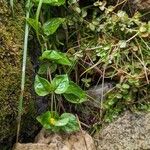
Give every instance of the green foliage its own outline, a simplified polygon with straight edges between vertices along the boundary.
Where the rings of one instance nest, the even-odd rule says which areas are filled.
[[[136,109],[142,111],[146,111],[150,112],[150,102],[146,102],[148,103],[139,103],[136,107]]]
[[[64,55],[64,53],[53,50],[47,50],[45,51],[44,51],[41,57],[41,59],[44,59],[52,61],[58,64],[71,66],[71,62],[70,61],[66,55],[65,53]]]
[[[81,103],[87,100],[86,96],[86,92],[83,91],[78,85],[71,81],[68,88],[67,89],[64,94],[65,98],[69,101],[73,103]]]
[[[64,113],[60,116],[56,113],[58,112],[52,112],[48,111],[42,114],[42,115],[37,117],[37,120],[42,124],[44,128],[49,130],[53,132],[62,132],[69,133],[79,131],[79,126],[78,122],[76,118],[73,114],[68,113]]]
[[[64,21],[64,19],[62,18],[53,18],[44,23],[42,29],[43,27],[43,30],[44,34],[48,36],[54,34],[58,28]]]
[[[38,74],[39,74],[43,75],[47,73],[48,69],[52,72],[51,73],[55,72],[57,68],[57,64],[48,62],[43,62],[40,66],[39,71],[38,69]]]
[[[34,85],[35,91],[39,96],[44,96],[48,95],[52,90],[53,92],[53,86],[51,86],[51,84],[45,79],[37,75],[36,74],[35,81]]]
[[[150,44],[149,40],[150,30],[150,22],[142,22],[142,14],[138,13],[130,14],[123,10],[118,10],[118,5],[125,5],[124,1],[123,3],[116,5],[109,5],[109,1],[97,1],[83,2],[80,3],[76,0],[71,0],[67,1],[65,6],[65,1],[47,0],[43,0],[43,4],[41,11],[41,15],[38,21],[38,29],[33,20],[29,18],[28,23],[36,30],[38,30],[39,34],[40,44],[43,51],[40,59],[41,65],[38,74],[44,77],[48,77],[47,83],[50,84],[52,90],[46,94],[58,94],[67,100],[72,103],[79,104],[87,100],[86,92],[81,89],[80,85],[83,89],[87,89],[94,85],[94,86],[106,80],[113,80],[116,84],[114,88],[104,95],[102,103],[98,110],[93,107],[84,107],[86,115],[80,108],[80,105],[74,108],[76,112],[83,116],[83,120],[87,121],[86,117],[93,118],[97,121],[100,119],[106,122],[110,122],[117,117],[120,113],[126,109],[130,109],[135,110],[136,107],[140,110],[149,110],[148,98],[150,86],[148,86],[149,82],[149,76],[150,64],[149,60],[150,54]],[[59,123],[65,124],[68,121],[65,119]],[[36,4],[40,1],[39,0],[35,0]],[[98,115],[99,109],[101,113]],[[61,6],[62,7],[55,7],[53,6]]]
[[[77,131],[79,131],[79,124],[76,117],[72,114],[68,113],[64,113],[60,116],[60,120],[57,122],[56,123],[57,126],[63,126],[61,124],[63,124],[61,123],[65,121],[63,120],[67,120],[65,125],[64,125],[62,129],[64,132],[69,133]]]
[[[55,122],[56,117],[58,120],[58,114],[55,112],[50,112],[48,111],[42,114],[42,115],[37,117],[37,120],[42,124],[45,129],[51,129],[51,126],[53,126]]]
[[[87,100],[86,94],[78,85],[71,81],[70,82],[67,74],[63,75],[56,75],[51,82],[51,83],[47,80],[37,75],[36,74],[35,81],[34,85],[35,91],[39,96],[45,96],[53,92],[57,94],[63,94],[65,98],[69,101],[73,103],[81,103]]]
[[[40,21],[38,25],[36,23],[36,19],[35,19],[30,18],[26,19],[28,23],[34,30],[39,30],[37,29],[41,26]]]
[[[54,92],[57,94],[60,94],[65,93],[69,86],[69,80],[67,75],[66,74],[64,75],[58,75],[52,80],[52,84],[55,90]]]
[[[65,0],[43,0],[43,3],[48,4],[52,6],[57,6],[64,5],[65,4]],[[39,3],[40,0],[32,0],[36,3]]]
[[[68,58],[66,54],[56,50],[45,50],[40,58],[40,60],[42,63],[38,72],[40,75],[48,74],[50,78],[50,81],[46,80],[46,79],[41,77],[37,75],[36,74],[34,88],[35,86],[35,92],[40,96],[45,96],[51,94],[63,94],[66,99],[70,102],[75,103],[81,103],[85,101],[86,101],[86,93],[76,84],[72,81],[70,81],[67,74],[55,75],[52,80],[52,73],[54,73],[60,65],[65,66],[69,66],[70,68],[73,64],[72,61]],[[37,119],[43,126],[45,128],[54,132],[59,132],[61,131],[69,133],[71,132],[78,131],[79,129],[79,125],[75,116],[71,114],[67,113],[64,113],[59,117],[56,111],[54,113],[51,109],[51,113],[50,111],[46,112],[40,116],[37,117]],[[42,27],[41,26],[40,22],[39,21],[37,26],[37,19],[33,19],[29,18],[27,21],[33,28],[36,32],[39,41],[39,32],[44,35],[41,36],[46,38],[45,40],[43,37],[43,41],[48,40],[48,36],[50,36],[54,34],[62,23],[64,22],[64,18],[51,18],[47,21],[44,23]],[[48,4],[55,6],[54,5],[58,6],[64,4],[65,1],[59,0],[61,1],[48,1],[46,0],[42,2]],[[53,106],[53,100],[52,102],[51,106],[52,104]],[[50,108],[53,109],[53,107]],[[40,1],[35,1],[38,2]]]

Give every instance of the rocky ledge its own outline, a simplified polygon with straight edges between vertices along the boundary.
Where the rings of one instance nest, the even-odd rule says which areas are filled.
[[[150,148],[150,113],[132,113],[128,111],[125,114],[117,120],[106,127],[103,128],[100,133],[96,134],[95,139],[97,150],[149,150]]]

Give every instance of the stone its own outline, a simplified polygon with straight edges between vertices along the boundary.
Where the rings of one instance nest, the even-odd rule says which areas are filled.
[[[43,144],[39,143],[41,144],[35,143],[37,144],[32,143],[24,144],[17,143],[14,147],[15,150],[52,150],[52,146],[51,148],[50,145]],[[53,150],[55,150],[54,148]]]
[[[150,10],[150,0],[134,0],[133,3],[134,4],[138,6],[136,7],[140,10]]]
[[[14,146],[13,150],[96,150],[94,143],[94,142],[91,136],[84,131],[82,132],[78,132],[71,134],[64,134],[48,133],[46,130],[42,129],[38,135],[37,135],[35,139],[35,143],[22,144],[18,143]]]
[[[83,104],[93,107],[100,108],[102,98],[104,101],[105,99],[105,94],[112,89],[113,89],[114,85],[114,83],[112,82],[105,82],[103,86],[101,85],[103,84],[100,84],[96,86],[91,87],[88,91],[87,89],[87,93],[91,98],[88,99],[90,100],[86,102]]]
[[[95,142],[97,149],[98,150],[144,150],[142,149],[146,150],[150,149],[150,113],[132,113],[128,111],[126,113],[117,120],[106,127],[103,128],[101,132],[97,133],[95,136]]]

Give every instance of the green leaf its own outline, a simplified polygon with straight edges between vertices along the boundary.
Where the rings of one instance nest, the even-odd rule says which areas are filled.
[[[68,88],[67,89],[64,94],[63,94],[66,99],[70,102],[75,103],[81,103],[87,100],[86,92],[81,89],[78,85],[71,81]]]
[[[69,122],[69,118],[65,118],[57,120],[57,123],[56,121],[55,126],[59,127],[64,126]]]
[[[43,27],[44,34],[48,36],[54,34],[59,27],[64,21],[66,19],[62,18],[55,18],[48,20],[45,24],[44,22],[42,29]]]
[[[122,94],[118,93],[116,94],[116,98],[121,99],[122,98]]]
[[[76,118],[73,114],[69,113],[63,113],[60,117],[61,119],[68,118],[70,120],[68,121],[72,121],[76,120]]]
[[[50,82],[45,79],[37,75],[36,75],[34,84],[35,92],[40,96],[44,96],[49,94],[53,89],[50,83],[48,83]]]
[[[43,3],[48,4],[52,6],[60,6],[65,4],[65,0],[43,0]],[[40,0],[34,0],[35,3],[39,3]]]
[[[51,63],[52,64],[48,63],[43,63],[42,65],[41,63],[39,70],[38,69],[38,74],[46,74],[49,67],[51,73],[55,72],[57,68],[57,64]]]
[[[115,97],[115,94],[114,97],[111,98],[105,101],[104,101],[103,105],[104,109],[109,109],[113,106],[118,102],[118,98]]]
[[[63,131],[69,133],[77,131],[79,131],[79,125],[77,119],[73,114],[67,113],[63,113],[60,118],[64,119],[62,118],[68,118],[69,119],[68,123],[64,126],[62,128]]]
[[[117,108],[109,108],[106,112],[104,116],[104,121],[106,122],[110,122],[108,123],[112,122],[115,118],[117,118],[122,111],[122,107],[118,107],[117,105]]]
[[[118,44],[120,48],[126,48],[127,44],[128,43],[124,40],[120,40]]]
[[[58,115],[57,112],[52,112],[48,111],[44,113],[36,118],[41,124],[45,129],[52,129],[53,125],[51,125],[50,120],[52,118],[56,120],[58,119]]]
[[[79,125],[78,122],[76,118],[73,114],[68,113],[64,113],[59,117],[57,113],[58,112],[53,111],[55,112],[48,111],[46,112],[41,115],[37,117],[37,119],[45,129],[49,129],[53,132],[57,132],[62,131],[69,133],[76,131],[80,130],[79,129]]]
[[[129,85],[124,83],[122,86],[123,89],[129,89],[131,87]]]
[[[65,93],[63,94],[66,100],[72,103],[77,104],[84,102],[85,100],[80,98],[77,96],[73,94],[67,94]]]
[[[52,80],[52,84],[55,89],[55,93],[58,94],[62,94],[63,93],[68,89],[69,83],[68,75],[64,74],[66,75],[58,75]]]
[[[41,123],[42,126],[43,124],[43,127],[47,129],[51,129],[51,128],[49,121],[50,117],[51,119],[51,114],[48,110],[45,114],[44,112],[41,116],[39,116],[35,119],[39,120],[37,121]]]
[[[28,18],[27,21],[30,26],[35,30],[37,31],[40,26],[41,28],[41,24],[40,21],[38,25],[37,26],[36,19]]]
[[[65,53],[60,52],[53,50],[48,50],[44,51],[41,57],[41,59],[46,59],[52,61],[53,61],[58,64],[66,65],[71,66],[71,62],[70,61],[66,55]]]

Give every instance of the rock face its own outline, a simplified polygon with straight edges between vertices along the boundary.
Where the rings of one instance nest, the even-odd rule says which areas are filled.
[[[35,140],[36,143],[22,144],[16,144],[13,150],[96,150],[95,147],[94,142],[91,136],[89,135],[85,132],[79,132],[72,134],[63,134],[65,135],[53,134],[48,133],[44,130],[41,130],[41,131],[38,135]]]
[[[150,149],[150,113],[135,114],[129,113],[131,112],[126,112],[125,114],[116,121],[111,124],[105,128],[98,134],[96,134],[95,138],[97,149],[98,150],[144,150],[142,149],[146,150]]]

